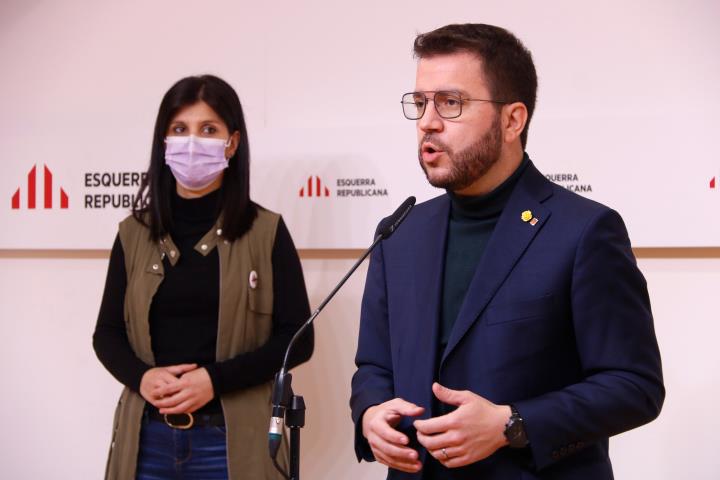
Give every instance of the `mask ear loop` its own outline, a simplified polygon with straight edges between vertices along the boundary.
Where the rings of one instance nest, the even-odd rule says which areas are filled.
[[[225,148],[231,147],[230,146],[232,142],[232,136],[230,136],[224,146],[225,146]],[[230,157],[226,157],[226,160],[229,161]]]

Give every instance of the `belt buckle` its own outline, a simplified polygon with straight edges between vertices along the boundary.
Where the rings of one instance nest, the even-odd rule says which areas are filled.
[[[166,424],[167,425],[172,428],[184,430],[188,429],[192,427],[194,423],[194,418],[192,413],[182,413],[178,414],[164,414],[163,417]],[[184,416],[187,418],[187,422],[183,424],[181,423],[173,423],[169,417],[175,417],[178,416]]]

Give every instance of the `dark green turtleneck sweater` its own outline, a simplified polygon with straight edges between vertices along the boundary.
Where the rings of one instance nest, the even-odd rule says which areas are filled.
[[[501,214],[519,179],[529,163],[529,157],[525,155],[520,165],[512,175],[490,193],[479,196],[461,196],[448,191],[451,201],[445,255],[445,260],[437,358],[436,364],[438,369],[452,330],[468,290],[470,284]],[[446,478],[446,468],[428,454],[423,470],[423,480],[437,480]],[[454,408],[440,402],[433,397],[432,415],[435,417],[449,413]],[[435,379],[439,377],[440,372],[436,371]]]
[[[439,335],[439,354],[443,353],[473,277],[499,218],[519,178],[529,163],[529,158],[525,155],[520,165],[512,175],[490,193],[479,196],[460,196],[448,191],[451,201],[451,206],[446,245],[443,290]]]

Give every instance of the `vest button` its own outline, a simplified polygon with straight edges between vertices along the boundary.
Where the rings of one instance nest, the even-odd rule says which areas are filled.
[[[202,244],[200,248],[204,251],[206,251],[208,248],[209,247],[205,244]]]
[[[159,267],[158,264],[153,264],[152,267],[153,270],[158,270]]]
[[[218,229],[217,228],[216,233],[218,236],[222,235],[222,229]]]
[[[169,252],[170,256],[174,258],[176,255],[176,251],[174,250],[172,250]]]

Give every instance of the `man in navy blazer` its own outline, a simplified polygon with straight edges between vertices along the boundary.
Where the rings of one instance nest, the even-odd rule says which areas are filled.
[[[419,162],[430,183],[448,193],[416,206],[393,236],[382,242],[371,257],[363,300],[351,404],[357,459],[378,460],[389,467],[388,479],[613,479],[607,438],[651,421],[659,414],[664,398],[661,364],[645,280],[638,269],[622,219],[615,211],[551,183],[538,171],[525,152],[528,128],[535,104],[537,77],[530,52],[509,31],[489,25],[449,25],[415,38],[415,53],[418,63],[415,91],[402,96],[404,116],[417,122]]]

